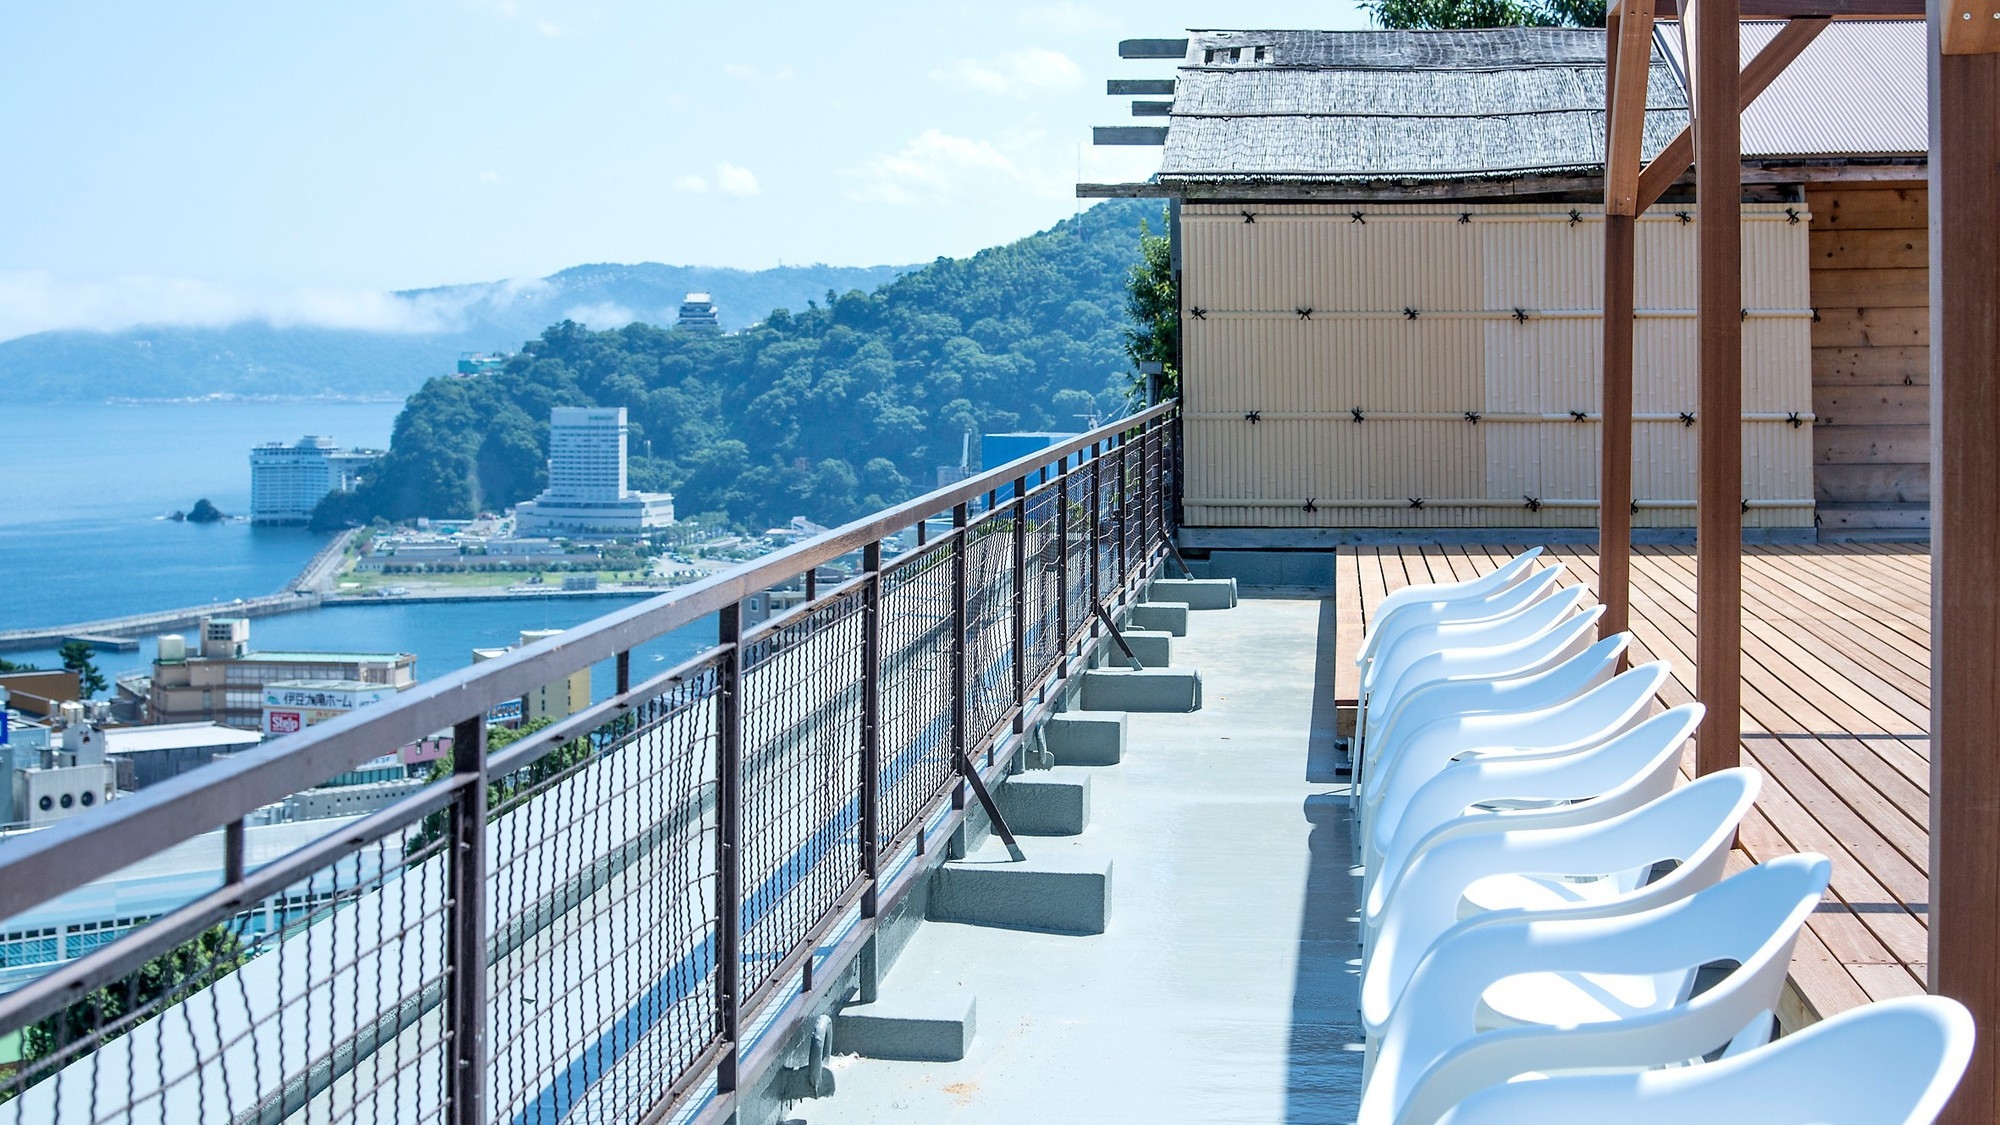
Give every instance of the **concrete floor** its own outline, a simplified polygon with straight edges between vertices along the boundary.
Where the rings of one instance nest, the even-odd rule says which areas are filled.
[[[883,982],[882,999],[975,996],[978,1032],[962,1062],[924,1063],[837,1057],[835,1096],[794,1104],[787,1117],[815,1125],[891,1121],[1020,1122],[1352,1122],[1358,1100],[1361,1052],[1356,1016],[1355,878],[1350,874],[1346,788],[1331,775],[1333,606],[1320,600],[1251,597],[1234,609],[1191,613],[1188,637],[1174,641],[1173,665],[1201,670],[1205,708],[1191,715],[1132,714],[1123,763],[1092,770],[1090,829],[1080,837],[1022,839],[1030,858],[1108,857],[1113,861],[1110,924],[1102,936],[1072,937],[933,922],[925,924]],[[972,861],[1006,861],[990,842]]]

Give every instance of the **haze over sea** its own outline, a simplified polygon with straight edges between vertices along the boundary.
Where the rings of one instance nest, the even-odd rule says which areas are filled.
[[[324,433],[342,446],[386,447],[399,403],[223,402],[129,404],[79,404],[18,407],[0,453],[0,540],[0,630],[61,624],[273,593],[291,580],[327,538],[297,527],[258,527],[238,520],[202,526],[160,518],[206,497],[225,513],[246,514],[249,507],[248,450],[256,444]],[[517,601],[336,607],[255,620],[251,628],[254,648],[416,653],[419,679],[430,680],[470,663],[470,648],[512,644],[521,629],[567,628],[626,604],[618,599],[524,599]],[[636,675],[698,651],[715,634],[699,625],[640,650]],[[153,641],[146,637],[137,653],[99,653],[95,659],[108,675],[145,667],[153,657]],[[16,662],[58,666],[54,650],[0,654]]]

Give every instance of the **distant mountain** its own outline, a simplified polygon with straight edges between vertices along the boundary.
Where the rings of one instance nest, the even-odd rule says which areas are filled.
[[[608,329],[634,320],[670,326],[686,292],[710,292],[726,329],[737,330],[762,320],[773,309],[805,310],[809,301],[824,302],[827,291],[874,290],[914,267],[785,267],[756,271],[643,263],[579,265],[542,279],[457,285],[397,293],[410,306],[412,321],[435,325],[432,331],[398,332],[273,325],[253,320],[222,328],[155,326],[117,332],[53,331],[0,342],[0,395],[14,402],[98,401],[109,398],[173,398],[211,395],[405,397],[430,377],[451,371],[460,351],[515,351],[549,325],[566,319]]]

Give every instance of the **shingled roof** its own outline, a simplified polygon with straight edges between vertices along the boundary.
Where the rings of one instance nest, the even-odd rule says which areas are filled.
[[[1456,181],[1602,173],[1606,87],[1604,31],[1593,29],[1507,28],[1472,31],[1193,31],[1177,80],[1158,183]],[[1689,121],[1685,92],[1657,49],[1651,61],[1643,149],[1650,159]]]

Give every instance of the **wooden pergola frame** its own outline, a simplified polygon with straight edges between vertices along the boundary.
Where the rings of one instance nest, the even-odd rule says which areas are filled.
[[[2000,1120],[2000,841],[2000,539],[2000,0],[1859,0],[1691,0],[1681,10],[1693,124],[1642,168],[1641,140],[1654,19],[1671,12],[1673,0],[1613,0],[1608,16],[1603,412],[1600,519],[1600,589],[1608,632],[1627,628],[1630,584],[1635,219],[1694,163],[1698,228],[1698,416],[1707,421],[1741,416],[1741,113],[1835,17],[1929,17],[1931,375],[1933,638],[1931,733],[1930,990],[1962,1001],[1973,1013],[1979,1037],[1971,1065],[1943,1120],[1955,1124]],[[1709,710],[1698,735],[1697,768],[1703,774],[1737,765],[1741,756],[1741,426],[1713,423],[1700,427],[1697,520],[1697,687]],[[1741,18],[1785,18],[1786,26],[1739,72]]]

